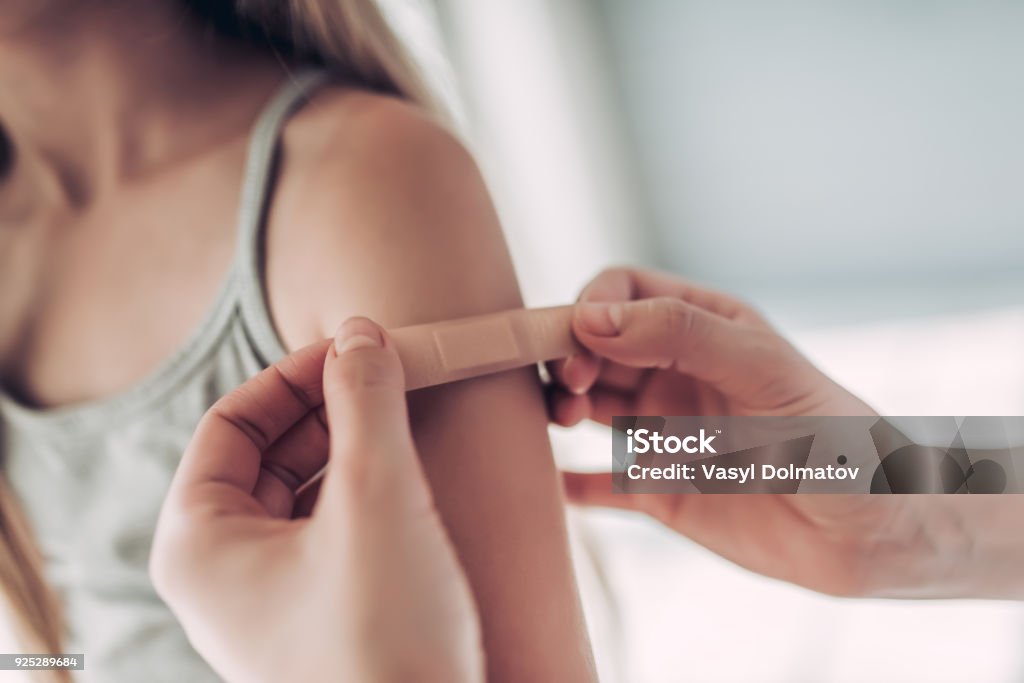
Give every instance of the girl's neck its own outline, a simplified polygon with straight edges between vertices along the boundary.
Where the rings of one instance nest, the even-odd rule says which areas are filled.
[[[40,3],[36,0],[10,0],[15,7],[0,12],[0,126],[11,143],[13,163],[9,175],[28,170],[42,181],[38,184],[70,207],[87,205],[108,187],[194,155],[225,139],[246,134],[253,115],[279,79],[283,68],[273,57],[220,39],[198,27],[182,3],[171,0],[58,0]]]

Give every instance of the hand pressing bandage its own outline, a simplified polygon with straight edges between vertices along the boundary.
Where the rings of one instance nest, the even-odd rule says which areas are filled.
[[[295,352],[222,399],[204,416],[184,456],[162,509],[150,559],[154,585],[182,624],[193,645],[225,681],[328,680],[381,681],[419,680],[482,683],[485,673],[479,615],[467,578],[438,512],[412,437],[399,359],[393,344],[380,327],[365,318],[353,318],[342,325],[333,341],[318,343]],[[325,474],[320,485],[302,494],[300,482],[321,468]],[[270,644],[254,657],[254,643]]]
[[[441,322],[424,324],[394,329],[388,332],[398,351],[405,373],[406,391],[494,373],[566,357],[580,349],[571,332],[574,305],[535,309],[520,309]]]
[[[346,321],[333,342],[323,341],[292,353],[216,403],[203,419],[183,459],[164,504],[150,559],[154,585],[175,613],[197,651],[227,680],[280,679],[406,680],[412,671],[422,680],[478,682],[485,679],[481,618],[464,568],[443,525],[411,434],[405,391],[524,366],[569,354],[576,348],[571,333],[572,307],[522,310],[396,329],[388,334],[364,317]],[[251,643],[273,641],[280,656],[251,658]],[[281,627],[295,622],[314,626],[309,633]],[[281,606],[268,617],[266,604]]]

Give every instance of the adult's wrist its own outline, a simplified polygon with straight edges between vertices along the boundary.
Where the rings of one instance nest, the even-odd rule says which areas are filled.
[[[900,523],[902,542],[893,537],[877,545],[865,587],[865,597],[924,599],[1024,599],[1024,534],[1019,531],[1019,521],[1024,515],[1024,502],[1011,495],[907,495]]]

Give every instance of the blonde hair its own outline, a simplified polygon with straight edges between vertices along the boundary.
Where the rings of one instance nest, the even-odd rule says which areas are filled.
[[[406,99],[437,113],[445,109],[426,83],[417,65],[393,31],[375,0],[183,0],[197,16],[220,33],[268,48],[287,60],[317,64],[366,88]]]
[[[288,62],[318,65],[361,87],[406,99],[445,118],[444,108],[430,91],[413,60],[394,33],[374,0],[182,0],[198,18],[218,35],[248,42],[259,48],[270,50]],[[15,622],[13,626],[26,651],[60,653],[63,639],[63,623],[58,601],[43,577],[42,560],[12,491],[0,476],[0,575]],[[68,672],[53,672],[49,680],[71,681]]]

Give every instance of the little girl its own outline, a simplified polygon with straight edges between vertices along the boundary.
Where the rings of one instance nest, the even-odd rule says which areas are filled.
[[[151,535],[162,497],[198,419],[216,399],[288,351],[331,335],[339,321],[358,313],[395,326],[517,307],[522,303],[495,215],[472,159],[436,119],[430,97],[371,0],[0,0],[0,412],[0,443],[4,480],[0,495],[0,573],[25,651],[85,653],[85,680],[112,681],[215,681],[153,591],[146,571]],[[410,393],[410,420],[437,503],[470,581],[481,615],[489,677],[508,681],[575,681],[592,679],[592,665],[569,558],[562,506],[536,373],[521,371]],[[269,479],[287,495],[303,483],[283,469]]]

